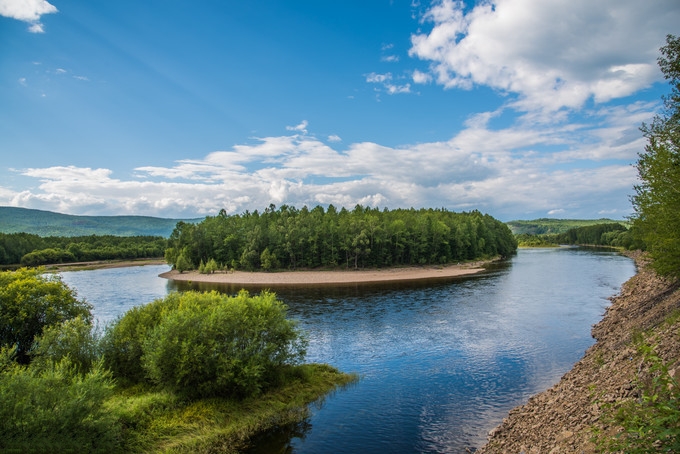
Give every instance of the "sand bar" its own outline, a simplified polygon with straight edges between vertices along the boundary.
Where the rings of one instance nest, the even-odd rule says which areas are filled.
[[[159,275],[160,277],[177,281],[185,281],[239,285],[270,286],[283,286],[292,285],[296,286],[315,285],[342,285],[366,283],[375,283],[395,281],[406,281],[427,280],[451,278],[474,274],[484,271],[482,265],[489,262],[474,262],[465,264],[436,267],[405,267],[369,270],[339,270],[329,271],[321,270],[299,271],[263,272],[245,272],[241,271],[225,272],[219,272],[212,274],[201,274],[196,271],[180,273],[174,270]]]

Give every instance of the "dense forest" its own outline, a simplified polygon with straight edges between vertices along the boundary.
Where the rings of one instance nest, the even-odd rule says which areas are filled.
[[[155,236],[140,236],[124,237],[111,235],[72,237],[41,237],[37,235],[26,233],[16,233],[8,234],[0,233],[0,265],[11,265],[20,264],[24,266],[37,266],[45,264],[103,260],[147,258],[162,257],[167,246],[167,239]]]
[[[614,220],[605,218],[597,219],[565,219],[543,218],[532,220],[515,220],[507,222],[513,234],[518,235],[532,235],[559,234],[567,232],[569,230],[599,224],[608,224],[617,223],[627,225],[627,222]]]
[[[598,224],[588,225],[581,227],[571,228],[562,233],[556,234],[534,234],[522,233],[515,236],[520,246],[525,247],[542,247],[557,246],[561,244],[576,245],[607,246],[629,249],[644,249],[644,246],[636,236],[634,228],[629,229],[621,223],[615,223],[611,222]]]
[[[381,210],[358,205],[351,211],[344,208],[337,210],[334,206],[297,209],[291,206],[284,205],[277,209],[273,204],[261,213],[257,211],[236,215],[227,215],[224,211],[197,224],[178,223],[169,240],[169,246],[165,255],[167,261],[180,271],[199,268],[210,263],[237,269],[256,270],[338,267],[353,268],[432,264],[442,264],[485,257],[508,256],[516,251],[517,243],[509,228],[498,220],[477,211],[456,213],[441,209],[411,209]]]

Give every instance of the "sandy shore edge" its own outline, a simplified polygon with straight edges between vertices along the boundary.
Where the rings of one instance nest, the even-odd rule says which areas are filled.
[[[492,261],[478,261],[470,263],[437,267],[416,267],[394,268],[367,270],[337,270],[329,271],[323,270],[268,272],[249,272],[237,271],[225,273],[201,274],[196,271],[180,273],[175,270],[160,274],[160,277],[177,281],[188,281],[200,283],[213,283],[241,285],[333,285],[388,282],[393,281],[409,281],[451,278],[475,274],[484,271],[483,265],[490,263]]]

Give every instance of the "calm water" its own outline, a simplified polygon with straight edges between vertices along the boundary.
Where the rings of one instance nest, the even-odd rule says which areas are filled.
[[[303,424],[273,432],[260,438],[251,453],[388,452],[394,453],[431,452],[460,452],[483,445],[488,431],[500,422],[511,408],[526,401],[529,396],[553,385],[582,355],[593,342],[589,332],[623,282],[635,273],[633,261],[611,252],[571,248],[522,250],[510,261],[476,277],[428,284],[308,289],[276,289],[279,296],[288,304],[291,317],[298,319],[310,338],[308,361],[329,363],[345,371],[359,372],[361,381],[328,397]],[[133,305],[147,302],[177,287],[155,276],[168,267],[137,268],[63,273],[65,282],[78,289],[79,295],[94,304],[96,317],[105,322]],[[237,289],[225,287],[221,290],[231,293]]]

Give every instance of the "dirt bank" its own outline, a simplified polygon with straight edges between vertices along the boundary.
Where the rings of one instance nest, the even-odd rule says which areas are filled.
[[[324,271],[320,270],[306,271],[258,272],[247,272],[237,271],[225,273],[201,274],[195,271],[180,273],[175,270],[161,274],[160,277],[180,281],[219,283],[238,285],[266,285],[279,286],[292,285],[296,286],[307,285],[342,285],[362,283],[373,283],[393,281],[406,281],[450,278],[472,274],[484,271],[483,265],[490,262],[480,262],[438,267],[415,267],[391,268],[372,270],[344,270]]]
[[[680,321],[669,327],[662,323],[670,313],[680,308],[680,285],[658,277],[647,265],[646,257],[638,253],[632,255],[638,266],[638,273],[623,285],[620,294],[614,297],[602,321],[593,327],[592,333],[597,342],[586,352],[584,357],[555,386],[531,398],[528,403],[512,410],[500,426],[491,431],[488,443],[477,454],[500,453],[594,453],[596,447],[591,441],[594,427],[614,434],[619,428],[608,426],[603,417],[603,403],[617,404],[626,399],[638,397],[638,391],[635,381],[639,373],[645,373],[645,364],[630,341],[633,333],[652,329],[659,338],[658,355],[680,373]]]

